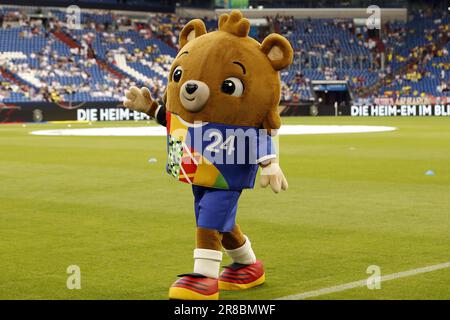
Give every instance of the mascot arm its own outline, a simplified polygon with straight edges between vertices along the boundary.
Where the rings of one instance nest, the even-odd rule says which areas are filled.
[[[260,163],[261,170],[260,187],[266,188],[269,184],[274,193],[278,193],[282,190],[288,190],[288,183],[279,164],[277,159],[275,157],[274,159],[268,160]]]
[[[273,192],[278,193],[282,190],[287,190],[288,184],[286,179],[279,165],[279,162],[277,158],[277,151],[273,141],[272,136],[276,134],[274,131],[272,134],[259,134],[257,141],[257,147],[253,146],[257,151],[258,158],[257,162],[261,168],[260,186],[264,188],[270,185]]]
[[[252,147],[257,151],[257,162],[261,168],[260,186],[264,188],[270,185],[271,189],[276,193],[278,193],[282,190],[287,190],[288,184],[286,179],[279,165],[279,162],[277,158],[277,151],[274,143],[272,139],[276,132],[261,134],[261,130],[259,136],[258,134],[258,139],[253,139],[257,141],[257,146]]]
[[[155,117],[156,112],[159,107],[157,101],[152,99],[149,89],[145,87],[143,87],[140,89],[134,86],[133,85],[130,89],[125,91],[125,98],[123,104],[125,107],[136,111],[145,113],[151,117]]]

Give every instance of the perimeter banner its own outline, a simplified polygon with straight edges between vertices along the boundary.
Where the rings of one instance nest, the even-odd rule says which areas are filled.
[[[5,104],[7,103],[0,104],[0,123],[23,122],[69,121],[119,121],[148,120],[150,117],[146,114],[134,111],[123,107],[121,102],[84,102],[76,104],[66,105],[47,102],[22,102],[24,103]]]
[[[446,116],[450,116],[450,104],[438,104],[436,105],[360,105],[362,106],[355,105],[351,106],[351,111],[350,115],[356,117],[367,117],[371,116],[375,117],[377,116],[381,117],[388,116],[440,116],[438,117]]]

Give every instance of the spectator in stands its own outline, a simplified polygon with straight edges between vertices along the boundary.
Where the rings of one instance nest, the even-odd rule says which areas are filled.
[[[321,20],[319,25],[315,19],[297,20],[292,17],[268,17],[268,21],[275,31],[288,37],[295,48],[294,64],[289,72],[283,73],[282,98],[291,101],[308,96],[310,79],[345,79],[354,85],[355,94],[362,97],[386,92],[421,95],[421,91],[416,89],[425,83],[439,94],[447,93],[449,86],[448,72],[450,68],[448,46],[450,35],[447,13],[433,14],[427,10],[411,11],[411,23],[390,22],[383,26],[382,39],[369,36],[366,26],[354,26],[353,21],[343,19]],[[128,64],[139,64],[143,60],[151,71],[146,75],[152,92],[161,94],[164,90],[166,78],[171,62],[151,40],[158,39],[175,49],[177,45],[180,28],[186,20],[173,14],[151,14],[146,22],[132,22],[129,17],[113,15],[107,11],[83,15],[83,30],[79,32],[66,29],[60,15],[56,14],[45,23],[43,27],[31,21],[25,12],[18,10],[0,14],[0,26],[11,29],[10,22],[23,27],[18,38],[25,42],[44,38],[46,44],[30,54],[28,60],[8,61],[5,67],[14,73],[30,73],[44,84],[40,87],[5,84],[0,87],[0,94],[3,99],[17,93],[33,99],[68,99],[77,93],[83,93],[100,98],[105,97],[113,99],[120,97],[123,89],[138,80],[128,76],[122,79],[103,69],[95,58],[101,57],[108,66],[116,66],[115,54],[123,55]],[[59,42],[52,33],[58,30],[72,36],[82,47],[70,49],[70,57],[55,49]],[[416,27],[415,19],[427,19],[426,28]],[[79,79],[68,85],[62,85],[62,79]],[[381,70],[382,55],[385,56],[385,70]],[[329,38],[330,29],[335,30],[336,34]],[[148,46],[139,46],[139,42],[149,42]],[[210,20],[206,20],[206,26],[212,25]],[[153,70],[159,70],[156,76]],[[410,39],[421,39],[416,42]]]

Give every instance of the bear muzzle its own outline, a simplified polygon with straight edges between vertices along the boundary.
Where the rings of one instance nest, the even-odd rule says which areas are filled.
[[[181,86],[180,93],[180,100],[182,104],[185,109],[191,112],[198,112],[202,110],[209,98],[210,92],[209,88],[207,84],[201,81],[193,80],[188,80]]]

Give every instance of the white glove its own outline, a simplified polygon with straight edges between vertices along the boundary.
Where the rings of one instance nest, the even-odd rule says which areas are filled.
[[[140,89],[134,86],[133,85],[130,89],[125,91],[125,99],[123,103],[124,106],[133,110],[145,113],[149,112],[153,102],[149,89],[145,87],[143,87]]]
[[[272,190],[276,193],[280,192],[280,190],[288,190],[288,183],[278,163],[272,163],[265,167],[262,167],[261,171],[260,186],[264,188],[270,185]]]

